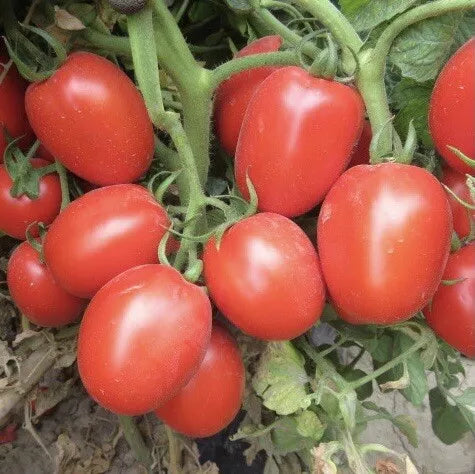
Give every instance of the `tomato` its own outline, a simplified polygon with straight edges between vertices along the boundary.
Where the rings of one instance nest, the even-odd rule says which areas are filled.
[[[450,167],[464,174],[474,174],[474,169],[459,159],[454,153],[447,148],[448,145],[455,147],[470,158],[475,159],[475,116],[474,112],[475,94],[475,37],[466,43],[452,56],[439,74],[432,93],[429,110],[429,127],[436,149]]]
[[[266,77],[279,68],[273,67],[261,67],[244,71],[234,75],[219,86],[216,93],[214,109],[214,117],[217,135],[224,150],[230,155],[234,155],[236,148],[241,127],[247,107],[252,96],[257,88]],[[252,42],[237,53],[235,57],[242,57],[262,53],[278,51],[282,44],[282,38],[279,36],[267,36]]]
[[[450,284],[441,283],[431,302],[424,310],[424,314],[429,325],[441,338],[468,357],[475,358],[475,244],[470,244],[450,255],[443,276],[443,280],[452,280]],[[454,283],[453,280],[461,280]]]
[[[386,163],[373,166],[361,165],[349,169],[338,180],[327,195],[321,208],[317,226],[317,239],[323,274],[331,297],[343,319],[354,324],[391,324],[409,318],[424,307],[434,294],[441,279],[449,252],[452,229],[452,218],[447,198],[440,183],[424,169],[409,165]]]
[[[370,153],[369,151],[372,138],[372,133],[371,126],[369,121],[365,120],[363,126],[361,135],[359,140],[355,148],[354,148],[349,167],[355,166],[361,164],[369,164],[370,158]]]
[[[82,320],[78,342],[78,367],[83,384],[91,396],[101,405],[113,412],[128,415],[138,415],[154,410],[174,396],[190,379],[196,372],[205,354],[211,332],[211,306],[208,298],[203,290],[185,280],[180,273],[171,267],[156,264],[140,266],[130,269],[116,277],[104,286],[91,301]]]
[[[51,153],[41,144],[40,145],[37,151],[37,155],[41,158],[52,163],[56,160],[55,159]]]
[[[19,142],[20,147],[25,148],[32,142],[33,137],[31,129],[26,115],[24,103],[25,91],[28,84],[19,74],[14,64],[12,64],[7,73],[0,81],[0,163],[2,163],[5,149],[7,145],[3,131],[4,126],[12,138],[23,137]],[[3,75],[5,70],[5,65],[9,62],[9,58],[4,52],[0,50],[0,79]]]
[[[45,258],[56,280],[69,292],[79,297],[90,298],[106,283],[121,272],[139,265],[158,262],[157,248],[170,223],[165,211],[145,188],[131,184],[125,184],[105,187],[88,192],[70,204],[58,217],[49,229],[44,244]]]
[[[25,195],[18,197],[12,197],[10,191],[13,183],[4,165],[0,165],[0,230],[15,238],[23,240],[26,238],[25,234],[28,227],[35,222],[42,222],[49,225],[59,213],[61,205],[61,188],[59,178],[56,174],[49,174],[42,177],[40,181],[39,196],[37,199],[31,199]],[[34,168],[41,168],[50,164],[42,159],[34,159],[31,161]],[[38,226],[32,226],[30,230],[32,236],[38,236]]]
[[[451,196],[448,196],[453,218],[453,223],[454,229],[461,238],[467,237],[469,235],[471,227],[471,219],[475,220],[475,211],[471,211],[459,203],[456,199]],[[474,205],[470,192],[466,184],[466,177],[463,175],[447,167],[443,173],[442,183],[452,190],[458,197],[467,203]]]
[[[205,247],[203,257],[205,279],[212,299],[227,318],[244,332],[258,338],[270,340],[283,340],[295,338],[308,330],[319,318],[323,308],[325,293],[318,257],[313,245],[302,230],[288,218],[272,213],[261,213],[240,221],[225,232],[218,249],[214,238],[210,239]]]
[[[352,150],[360,136],[364,118],[364,105],[358,93],[352,88],[333,81],[316,78],[299,67],[284,67],[269,76],[256,91],[249,104],[243,123],[236,153],[235,173],[239,189],[245,197],[249,197],[246,181],[247,172],[257,192],[259,209],[263,211],[275,212],[290,217],[305,213],[321,202],[333,183],[348,165]]]
[[[77,52],[70,55],[62,66],[46,81],[30,85],[27,90],[25,100],[27,114],[34,131],[47,150],[72,172],[92,183],[102,185],[133,182],[142,176],[150,165],[154,149],[153,129],[143,99],[133,83],[124,72],[105,58],[86,52]]]
[[[210,342],[203,361],[197,372],[184,388],[179,391],[177,395],[154,412],[164,422],[176,431],[190,437],[206,437],[214,435],[230,424],[237,414],[241,406],[245,381],[245,372],[240,352],[235,340],[224,328],[215,325],[212,330]]]
[[[7,282],[12,299],[23,314],[34,324],[46,327],[57,327],[71,323],[78,319],[86,305],[86,301],[73,296],[69,294],[57,284],[47,266],[41,262],[38,252],[27,242],[22,242],[15,250],[8,261],[7,276]]]

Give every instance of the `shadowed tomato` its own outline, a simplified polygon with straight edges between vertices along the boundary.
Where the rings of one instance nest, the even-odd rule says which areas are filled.
[[[0,230],[13,237],[22,240],[26,238],[25,234],[28,227],[35,222],[42,222],[47,225],[51,223],[59,213],[61,205],[61,189],[59,177],[54,173],[43,176],[40,180],[39,191],[39,197],[36,199],[31,199],[25,195],[18,197],[12,197],[10,193],[13,183],[4,165],[0,165]],[[34,159],[31,162],[34,168],[41,168],[50,164],[46,160]],[[31,236],[38,236],[38,226],[32,226],[30,230]]]
[[[41,158],[52,163],[56,160],[54,158],[53,156],[41,143],[37,151],[37,155]]]
[[[46,265],[40,261],[38,252],[27,242],[23,242],[15,250],[8,261],[7,276],[7,282],[12,299],[23,314],[32,322],[37,325],[47,327],[59,327],[73,322],[78,319],[87,302],[69,294],[56,283]]]
[[[154,410],[174,396],[190,379],[196,372],[205,354],[211,331],[211,305],[203,289],[186,281],[178,271],[170,267],[156,264],[135,267],[114,278],[97,293],[88,306],[81,324],[78,342],[78,367],[83,384],[89,393],[99,404],[116,413],[127,415],[138,415]]]
[[[324,303],[325,291],[317,254],[312,244],[303,231],[292,221],[280,215],[269,213],[261,213],[240,221],[225,232],[217,249],[214,237],[206,244],[203,257],[205,280],[213,301],[227,318],[244,332],[255,337],[271,340],[283,340],[295,338],[308,330],[320,317]]]
[[[153,129],[143,99],[133,83],[124,72],[105,58],[86,52],[77,52],[70,55],[62,66],[46,81],[30,85],[26,93],[26,110],[33,130],[46,149],[72,172],[92,183],[102,185],[132,182],[141,177],[149,167],[154,149]]]
[[[58,217],[49,229],[44,244],[45,258],[56,280],[69,292],[79,297],[90,298],[107,282],[120,273],[135,266],[150,263],[158,263],[157,249],[160,241],[169,225],[169,220],[165,211],[145,188],[131,184],[124,184],[105,187],[88,192],[70,204]]]
[[[212,331],[211,338],[204,359],[197,372],[185,387],[181,389],[175,397],[155,411],[157,416],[174,430],[191,437],[207,437],[216,434],[232,422],[239,410],[241,405],[245,381],[245,372],[239,348],[230,334],[224,328],[214,325]]]
[[[423,169],[414,166],[390,163],[376,165],[360,165],[349,169],[339,178],[326,197],[319,215],[317,229],[318,246],[324,278],[331,297],[343,319],[354,324],[390,324],[409,318],[426,305],[439,285],[449,252],[452,227],[451,213],[447,198],[441,185],[432,175]]]
[[[450,167],[462,173],[474,174],[474,169],[457,157],[452,151],[447,148],[448,145],[455,147],[471,159],[475,159],[475,115],[474,111],[475,97],[475,40],[473,37],[459,49],[448,61],[437,78],[431,97],[429,112],[429,128],[437,150]]]
[[[259,210],[274,212],[290,217],[305,213],[322,201],[331,186],[348,165],[353,148],[360,136],[364,118],[364,105],[358,93],[352,88],[333,81],[316,78],[299,67],[284,67],[271,74],[258,88],[250,101],[243,123],[236,153],[236,177],[239,189],[245,197],[249,197],[246,181],[247,172],[257,192]]]
[[[471,211],[458,202],[455,198],[449,195],[448,197],[453,216],[453,223],[454,229],[461,238],[468,236],[470,232],[471,226],[470,219],[475,220],[475,211]],[[470,192],[466,184],[466,177],[448,167],[444,169],[442,183],[452,190],[458,197],[467,203],[474,205]]]
[[[424,310],[424,314],[429,325],[441,338],[468,357],[475,358],[475,244],[471,244],[450,255],[443,276],[443,280],[450,284],[441,283],[431,302]]]
[[[361,164],[369,164],[370,159],[370,155],[369,150],[372,138],[372,133],[371,126],[368,120],[365,120],[363,126],[361,135],[359,140],[353,152],[349,166],[352,167]]]
[[[214,116],[216,127],[216,131],[221,144],[225,151],[232,156],[235,153],[239,135],[246,109],[253,94],[262,81],[279,68],[273,67],[261,67],[244,71],[234,75],[230,78],[222,83],[217,90],[216,95],[214,109]],[[280,36],[267,36],[252,42],[237,53],[235,57],[242,57],[262,53],[278,51],[282,44],[282,40]]]

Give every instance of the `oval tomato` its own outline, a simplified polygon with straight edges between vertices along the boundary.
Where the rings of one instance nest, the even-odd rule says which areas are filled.
[[[475,94],[475,38],[472,38],[459,49],[449,60],[440,73],[435,84],[430,101],[429,116],[429,127],[436,149],[450,167],[462,173],[474,174],[474,169],[457,157],[447,146],[455,147],[471,159],[475,159],[475,116],[474,112]]]
[[[90,298],[106,283],[120,273],[135,266],[151,263],[158,263],[157,249],[160,241],[169,225],[169,220],[165,211],[145,188],[131,184],[124,184],[105,187],[88,192],[70,204],[58,217],[49,229],[44,244],[45,258],[56,280],[69,292],[79,297]]]
[[[112,63],[104,58],[87,52],[77,52],[70,55],[62,66],[46,81],[30,85],[26,93],[26,110],[33,130],[46,149],[72,172],[92,183],[102,185],[132,182],[141,177],[150,165],[154,149],[153,129],[142,97],[129,77]]]
[[[41,262],[38,252],[27,242],[23,242],[15,250],[9,259],[7,271],[7,282],[12,299],[23,314],[34,324],[45,327],[59,327],[76,321],[86,305],[86,301],[70,295],[56,283],[47,266]]]
[[[352,167],[361,164],[369,164],[370,160],[370,151],[369,151],[372,138],[372,131],[370,123],[368,120],[365,120],[363,126],[361,135],[359,140],[352,154],[350,163],[348,167]]]
[[[471,219],[475,221],[475,211],[471,211],[458,202],[453,196],[448,196],[450,205],[452,212],[454,229],[461,238],[467,237],[469,235],[471,228]],[[473,205],[475,204],[472,199],[466,183],[466,177],[450,168],[447,167],[443,173],[442,183],[443,183],[449,188],[461,199],[467,203]]]
[[[333,183],[348,165],[352,150],[360,136],[364,118],[364,105],[358,93],[352,88],[333,81],[316,78],[299,67],[285,67],[274,72],[258,87],[249,104],[243,123],[236,153],[235,173],[239,189],[245,197],[249,197],[246,181],[247,172],[257,192],[259,210],[274,212],[290,217],[303,214],[321,202]]]
[[[224,233],[218,249],[214,237],[206,244],[203,257],[205,280],[213,301],[227,318],[244,332],[255,337],[270,340],[283,340],[297,337],[309,329],[320,317],[324,305],[325,292],[317,254],[312,244],[305,234],[295,223],[280,215],[269,213],[261,213],[240,221]]]
[[[452,223],[450,208],[442,186],[432,175],[423,169],[414,166],[390,163],[375,165],[360,165],[349,169],[339,178],[326,197],[321,209],[317,226],[317,239],[323,274],[331,297],[343,319],[354,324],[389,324],[408,319],[424,307],[433,295],[440,281],[447,259],[450,246]]]
[[[424,314],[429,325],[441,338],[468,357],[475,358],[475,244],[470,244],[450,255],[443,276],[443,280],[449,280],[450,284],[441,283],[431,302],[424,310]]]
[[[164,422],[176,431],[190,437],[200,438],[214,435],[230,424],[237,414],[241,406],[245,380],[245,372],[240,352],[235,340],[224,328],[215,325],[212,330],[210,342],[203,360],[197,372],[188,383],[169,401],[154,412]]]
[[[42,222],[47,225],[51,223],[60,212],[61,202],[61,188],[59,178],[56,174],[49,174],[44,176],[40,179],[39,196],[37,199],[31,199],[25,195],[18,197],[12,197],[10,191],[13,183],[4,165],[0,165],[0,230],[13,237],[22,240],[26,238],[25,234],[28,227],[35,222]],[[41,168],[50,164],[44,160],[34,158],[31,162],[34,168]],[[32,236],[38,236],[38,226],[31,226],[30,232]]]
[[[3,127],[12,138],[22,137],[18,144],[21,148],[25,148],[33,141],[33,134],[26,115],[24,102],[25,98],[25,91],[28,84],[19,74],[14,64],[11,64],[7,73],[0,81],[0,163],[3,162],[3,157],[5,149],[7,145],[3,131]],[[0,51],[0,77],[2,77],[5,71],[5,67],[9,62],[8,56],[2,51]]]
[[[116,413],[128,415],[138,415],[154,410],[174,396],[190,379],[196,372],[205,354],[211,331],[211,305],[203,289],[184,280],[180,273],[171,267],[156,264],[136,267],[125,272],[113,279],[100,290],[91,301],[81,323],[78,342],[78,367],[83,384],[89,393],[99,404]]]
[[[244,71],[234,75],[220,85],[216,92],[214,108],[214,117],[217,135],[224,150],[230,155],[234,155],[236,148],[241,127],[248,104],[253,94],[262,81],[279,68],[273,67],[261,67]],[[235,57],[243,57],[262,53],[278,51],[282,44],[282,38],[279,36],[267,36],[252,42],[237,53]]]

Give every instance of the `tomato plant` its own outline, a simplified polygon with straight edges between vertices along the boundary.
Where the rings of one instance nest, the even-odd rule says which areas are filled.
[[[208,298],[202,289],[188,282],[173,268],[158,264],[135,267],[114,278],[97,293],[88,306],[81,323],[78,344],[78,367],[82,382],[89,393],[99,404],[116,413],[132,415],[142,414],[157,408],[176,394],[190,379],[197,370],[205,354],[211,331],[211,306]]]
[[[191,437],[206,437],[211,436],[222,430],[234,419],[240,408],[244,390],[245,374],[244,367],[239,349],[234,339],[224,328],[214,325],[212,330],[211,337],[205,356],[198,370],[186,386],[181,389],[174,397],[155,411],[156,415],[168,425],[177,431]]]

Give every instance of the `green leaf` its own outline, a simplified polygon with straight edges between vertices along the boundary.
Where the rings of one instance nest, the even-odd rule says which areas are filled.
[[[475,10],[465,12],[465,13],[459,24],[456,32],[454,38],[454,45],[451,54],[452,54],[462,45],[466,42],[472,37],[475,30]]]
[[[373,392],[373,386],[372,382],[369,382],[357,388],[356,389],[357,397],[360,401],[370,397]],[[356,381],[361,378],[367,375],[365,372],[359,369],[344,370],[346,371],[342,375],[347,381],[352,382]]]
[[[263,398],[263,405],[281,415],[288,415],[293,413],[300,409],[307,409],[311,402],[311,398],[307,393],[306,387],[309,381],[309,378],[304,368],[304,359],[300,353],[296,350],[290,342],[272,342],[268,344],[265,351],[261,357],[256,374],[253,379],[252,384],[257,394]]]
[[[296,417],[296,430],[302,437],[311,438],[315,441],[319,441],[322,437],[325,431],[325,427],[315,413],[309,410],[305,410]]]
[[[377,339],[377,344],[371,352],[371,356],[377,361],[381,363],[387,362],[391,358],[392,346],[392,342],[393,342],[391,337],[387,335],[383,335]]]
[[[369,2],[371,0],[338,0],[338,2],[341,8],[342,12],[346,15],[353,13],[360,8]]]
[[[407,438],[410,444],[414,447],[418,447],[417,427],[416,423],[410,416],[406,415],[399,415],[392,418],[392,422]]]
[[[276,449],[280,455],[284,455],[291,452],[296,452],[306,448],[309,449],[314,446],[315,442],[310,438],[303,437],[297,430],[297,420],[293,417],[284,417],[279,420],[272,431],[272,440]]]
[[[462,395],[456,397],[457,404],[464,405],[475,408],[475,387],[469,387],[464,391]]]
[[[212,16],[216,14],[216,9],[212,2],[204,1],[197,1],[192,3],[188,13],[189,20],[193,23],[197,23],[203,21]]]
[[[371,353],[378,345],[378,329],[374,326],[356,326],[348,324],[340,320],[332,322],[332,326],[342,335],[347,337],[349,339],[357,341],[360,344],[368,351]]]

